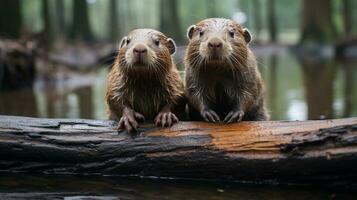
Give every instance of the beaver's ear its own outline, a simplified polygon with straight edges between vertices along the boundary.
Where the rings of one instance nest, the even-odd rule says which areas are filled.
[[[127,39],[129,39],[125,36],[126,37],[123,37],[119,45],[119,49],[123,47],[123,45],[124,47],[127,42]]]
[[[247,28],[244,28],[243,31],[243,35],[245,40],[247,44],[252,40],[252,38],[251,34]]]
[[[176,51],[176,45],[173,39],[169,38],[167,40],[167,46],[171,55],[173,55]]]
[[[187,36],[189,40],[192,39],[193,34],[196,27],[196,25],[191,25],[187,30]]]

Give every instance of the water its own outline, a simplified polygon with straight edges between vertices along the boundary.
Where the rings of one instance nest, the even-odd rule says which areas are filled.
[[[199,182],[172,180],[165,180],[127,179],[115,177],[96,177],[86,176],[82,177],[70,176],[34,176],[21,174],[23,175],[0,176],[0,199],[12,200],[27,199],[73,199],[80,196],[96,196],[92,199],[99,199],[98,196],[104,199],[137,200],[239,200],[244,200],[279,199],[283,200],[312,199],[322,200],[331,199],[355,199],[357,194],[356,191],[306,186],[282,186],[252,185],[222,182]],[[89,200],[89,198],[78,198],[83,199]]]
[[[302,59],[298,59],[285,48],[280,48],[273,50],[263,50],[259,49],[255,50],[267,90],[267,107],[270,112],[272,120],[302,120],[311,119],[334,118],[357,116],[357,105],[353,103],[357,101],[357,61],[347,61],[330,60],[316,61],[302,61]],[[0,114],[13,115],[20,115],[38,117],[77,118],[83,118],[106,119],[105,95],[107,68],[101,68],[96,71],[88,73],[74,73],[63,70],[56,70],[50,74],[56,74],[56,77],[46,75],[49,73],[40,73],[33,90],[26,90],[10,92],[0,92]],[[184,70],[183,69],[182,62],[178,62],[180,70]],[[178,56],[183,55],[178,52]]]

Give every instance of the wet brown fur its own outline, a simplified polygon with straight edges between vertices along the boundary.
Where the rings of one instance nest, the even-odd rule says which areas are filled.
[[[203,120],[202,113],[205,110],[214,110],[222,121],[230,112],[238,112],[243,111],[243,117],[235,121],[246,120],[267,120],[268,116],[264,104],[264,85],[259,71],[257,66],[256,59],[244,39],[244,29],[238,24],[231,20],[221,19],[215,19],[214,18],[204,20],[198,23],[193,30],[191,39],[188,45],[185,56],[186,78],[186,93],[189,103],[189,112],[192,120]],[[215,23],[225,23],[225,27],[234,28],[237,39],[230,41],[231,46],[233,49],[233,53],[231,57],[222,61],[210,60],[204,61],[200,60],[200,46],[201,42],[198,35],[198,30],[202,30],[213,25]]]
[[[142,67],[130,67],[126,61],[125,56],[127,50],[126,46],[120,49],[114,64],[108,76],[106,98],[108,106],[108,114],[110,119],[119,120],[123,115],[123,108],[128,107],[141,114],[144,115],[145,119],[151,121],[157,116],[164,106],[168,106],[180,118],[184,108],[184,87],[177,69],[172,59],[166,43],[167,41],[167,37],[159,32],[152,30],[153,34],[157,34],[162,44],[159,50],[154,50],[157,57],[155,65]],[[132,35],[130,32],[128,36]]]

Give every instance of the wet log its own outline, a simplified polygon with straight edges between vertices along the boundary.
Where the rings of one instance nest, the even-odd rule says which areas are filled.
[[[189,178],[198,179],[216,179],[250,181],[307,182],[316,181],[320,182],[333,181],[355,181],[357,177],[357,118],[311,121],[285,121],[243,122],[229,125],[200,122],[181,122],[170,128],[156,128],[151,125],[146,125],[140,128],[137,134],[131,134],[116,131],[116,123],[112,121],[73,119],[48,119],[6,116],[0,116],[0,172],[11,173],[22,172],[56,174],[95,174],[158,177]]]

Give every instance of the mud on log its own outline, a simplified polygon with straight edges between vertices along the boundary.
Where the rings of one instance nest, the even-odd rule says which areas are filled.
[[[357,180],[357,118],[315,121],[286,121],[244,122],[227,125],[220,125],[201,122],[181,122],[170,128],[159,129],[149,126],[139,129],[139,134],[131,135],[124,132],[118,134],[115,122],[111,121],[72,119],[47,119],[5,116],[0,116],[0,172],[23,172],[57,174],[96,174],[142,176],[171,177],[209,179],[224,179],[254,181],[278,181],[285,182],[324,181],[328,180],[335,181]]]

